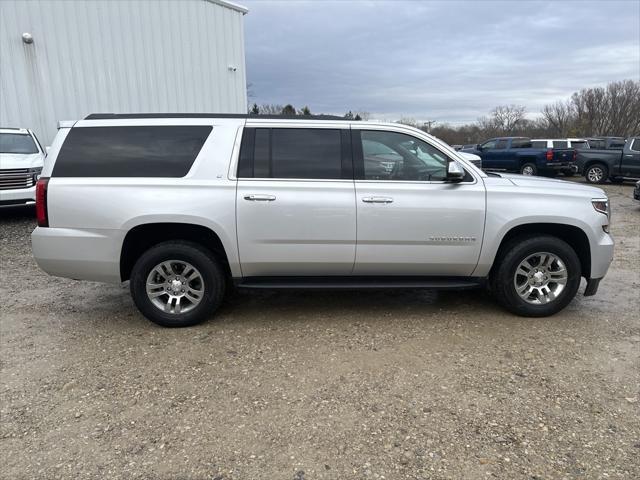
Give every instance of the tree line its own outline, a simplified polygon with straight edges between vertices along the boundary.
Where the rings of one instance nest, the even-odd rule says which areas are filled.
[[[440,124],[433,122],[420,124],[411,119],[401,119],[400,122],[420,128],[450,144],[470,144],[479,143],[489,138],[500,136],[522,136],[534,138],[554,138],[608,136],[628,137],[640,135],[640,81],[625,80],[608,83],[605,87],[586,88],[572,94],[570,98],[544,106],[539,117],[532,119],[526,118],[527,110],[523,105],[505,105],[494,108],[488,116],[480,117],[477,121],[459,126],[453,126],[446,123]]]
[[[265,115],[276,116],[280,115],[285,116],[311,116],[312,114],[309,107],[305,106],[300,109],[296,109],[293,105],[289,104],[285,105],[273,104],[266,104],[258,105],[257,103],[253,103],[248,110],[248,113],[252,115]],[[369,112],[354,112],[350,110],[341,117],[347,120],[354,120],[358,121],[363,120],[369,120],[370,116]]]

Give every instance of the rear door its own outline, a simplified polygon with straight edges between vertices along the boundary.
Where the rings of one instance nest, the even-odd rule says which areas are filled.
[[[485,214],[485,189],[481,179],[469,173],[462,183],[445,183],[447,153],[425,139],[416,137],[401,128],[354,125],[352,132],[355,165],[358,235],[354,275],[431,275],[469,276],[478,262],[483,235]]]
[[[238,248],[243,276],[298,276],[347,275],[352,272],[355,255],[356,231],[356,214],[349,124],[306,125],[288,123],[249,127],[244,129],[237,174],[238,178],[236,204]]]

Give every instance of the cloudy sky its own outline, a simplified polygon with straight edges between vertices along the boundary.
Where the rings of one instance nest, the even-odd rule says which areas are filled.
[[[512,103],[525,105],[534,116],[544,104],[568,97],[573,92],[585,87],[603,85],[612,80],[631,79],[640,80],[640,0],[614,1],[579,1],[573,0],[540,2],[520,1],[283,1],[247,0],[239,2],[251,9],[245,20],[246,63],[253,96],[250,102],[283,104],[290,103],[299,108],[307,104],[314,113],[342,114],[348,109],[367,111],[375,118],[393,120],[403,117],[459,124],[486,114],[493,106]]]

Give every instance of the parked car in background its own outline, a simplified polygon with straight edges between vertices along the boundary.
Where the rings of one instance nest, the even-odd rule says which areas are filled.
[[[531,142],[533,148],[540,148],[563,149],[569,148],[576,150],[589,148],[589,144],[586,139],[574,138],[568,138],[564,139],[532,139]],[[577,171],[577,166],[573,165],[571,169],[562,170],[562,173],[566,176],[573,176]]]
[[[458,154],[464,159],[470,162],[475,166],[480,169],[482,169],[482,160],[480,156],[466,152],[458,151]]]
[[[625,178],[636,179],[640,179],[640,137],[631,137],[626,140],[621,149],[597,149],[579,150],[576,163],[579,173],[585,176],[587,182],[597,184],[605,183],[608,180],[614,182],[622,182]]]
[[[635,200],[640,202],[640,180],[636,182],[633,195]]]
[[[531,139],[524,137],[500,137],[488,140],[472,149],[463,149],[462,151],[480,156],[482,160],[483,169],[489,170],[517,172],[526,175],[548,174],[572,170],[575,159],[575,150],[567,148],[550,148],[546,147],[538,148],[532,147]]]
[[[35,186],[43,167],[46,153],[31,130],[18,128],[0,128],[0,206],[32,204],[36,201]]]
[[[617,150],[623,148],[625,143],[625,138],[621,137],[588,137],[587,139],[591,149],[613,149]]]
[[[463,145],[452,145],[452,148],[457,151],[461,150],[463,147]]]
[[[163,326],[189,326],[207,319],[220,305],[229,281],[243,288],[474,288],[489,284],[493,295],[506,309],[516,314],[535,317],[552,315],[568,305],[578,291],[582,276],[588,281],[583,295],[594,295],[611,262],[615,243],[609,233],[609,201],[602,189],[570,182],[483,172],[459,156],[450,146],[418,129],[398,124],[311,117],[297,120],[239,115],[127,115],[96,114],[58,131],[38,184],[37,227],[31,236],[34,255],[40,267],[50,274],[78,279],[120,283],[129,280],[134,303],[147,318]]]

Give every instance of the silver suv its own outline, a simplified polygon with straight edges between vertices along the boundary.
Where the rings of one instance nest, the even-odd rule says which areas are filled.
[[[58,131],[36,189],[38,226],[32,235],[33,252],[40,267],[52,275],[106,282],[129,282],[135,304],[146,317],[162,326],[188,326],[204,320],[217,310],[229,285],[252,288],[467,288],[485,286],[506,309],[521,316],[546,316],[556,313],[572,301],[583,277],[588,281],[584,295],[594,295],[612,260],[614,242],[609,234],[609,202],[602,189],[537,177],[484,173],[441,141],[416,129],[398,124],[352,121],[328,117],[276,118],[235,115],[130,115],[96,114]]]

